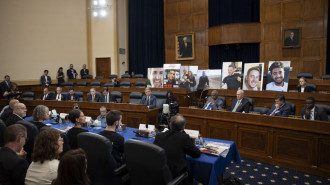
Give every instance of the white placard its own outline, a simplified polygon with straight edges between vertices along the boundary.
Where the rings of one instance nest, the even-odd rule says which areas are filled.
[[[69,114],[65,113],[60,113],[60,117],[61,119],[65,119],[65,117]]]
[[[197,130],[184,129],[185,132],[192,138],[198,138],[199,135],[199,131]]]
[[[155,125],[148,125],[148,128],[146,128],[146,124],[140,124],[139,126],[139,130],[146,130],[151,131],[155,130]]]

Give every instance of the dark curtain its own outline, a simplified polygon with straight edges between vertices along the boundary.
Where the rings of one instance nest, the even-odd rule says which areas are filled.
[[[330,51],[330,44],[329,46],[330,42],[329,40],[330,38],[329,24],[328,22],[327,33],[327,45],[326,60],[326,74],[330,74],[330,57],[329,59]],[[328,9],[329,10],[330,8],[330,4],[329,2]],[[329,15],[329,11],[328,13],[328,21],[330,17]],[[322,73],[321,75],[323,75]]]
[[[164,52],[164,7],[163,0],[129,0],[129,64],[129,68],[130,72],[134,71],[136,75],[137,74],[142,74],[147,75],[147,68],[152,67],[162,67],[165,61]]]
[[[259,22],[260,20],[260,0],[209,0],[209,27],[225,24],[237,23],[250,22]]]
[[[242,61],[244,67],[244,63],[258,63],[259,61],[259,53],[260,49],[259,47],[259,43],[246,43],[242,44],[230,44],[222,45],[210,46],[209,49],[209,68],[212,69],[222,69],[222,64],[223,62],[227,62]]]

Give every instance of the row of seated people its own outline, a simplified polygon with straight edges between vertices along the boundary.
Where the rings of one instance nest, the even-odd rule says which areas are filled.
[[[0,184],[90,184],[90,180],[94,184],[129,184],[129,180],[134,181],[138,180],[137,174],[140,174],[136,170],[141,167],[136,164],[137,160],[136,155],[160,155],[160,157],[155,157],[162,163],[157,163],[152,165],[161,165],[154,173],[157,177],[165,175],[166,178],[149,178],[143,181],[149,184],[166,184],[175,178],[182,179],[188,175],[181,176],[187,169],[185,159],[185,153],[197,158],[201,155],[200,151],[183,131],[185,124],[185,119],[181,116],[177,116],[171,122],[170,130],[164,133],[157,135],[154,142],[156,145],[131,141],[124,143],[124,138],[116,132],[116,128],[121,124],[121,115],[120,111],[111,111],[106,114],[106,128],[97,135],[89,133],[81,127],[87,122],[84,113],[78,109],[73,110],[69,113],[68,118],[75,126],[66,133],[61,133],[57,130],[45,125],[44,122],[49,119],[49,111],[48,107],[41,105],[37,106],[33,112],[33,119],[30,123],[22,119],[26,113],[26,108],[24,104],[15,102],[13,105],[13,114],[20,118],[15,122],[3,124],[3,120],[0,120],[1,135],[5,138],[0,150],[0,165],[3,171],[0,174]],[[122,171],[126,165],[129,170],[129,178],[125,175],[115,176],[115,170],[119,174],[118,170]],[[154,163],[154,159],[150,158],[147,163]],[[192,178],[187,178],[187,184],[190,184]],[[168,141],[173,141],[177,142],[169,145]],[[145,151],[150,149],[155,151],[150,153]],[[80,155],[74,155],[78,153],[82,154]],[[168,158],[166,163],[166,154]],[[132,168],[135,171],[131,173]]]

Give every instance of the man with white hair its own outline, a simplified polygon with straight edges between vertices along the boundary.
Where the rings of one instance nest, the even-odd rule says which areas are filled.
[[[90,92],[87,96],[87,101],[90,102],[98,102],[100,98],[100,95],[96,93],[96,92],[95,88],[91,88],[90,91]]]
[[[24,119],[25,116],[26,118],[26,114],[27,110],[25,104],[21,103],[16,103],[18,104],[14,104],[13,111],[13,112],[7,119],[5,123],[6,123],[7,127],[13,124],[14,124],[19,121]]]
[[[248,113],[251,107],[252,106],[248,100],[249,99],[244,98],[244,91],[242,90],[238,90],[236,94],[237,98],[233,100],[232,99],[231,105],[228,110],[234,112],[241,112]]]

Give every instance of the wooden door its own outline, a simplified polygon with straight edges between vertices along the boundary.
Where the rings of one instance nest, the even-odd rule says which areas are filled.
[[[111,71],[111,64],[110,66],[111,61],[110,57],[106,58],[96,58],[96,76],[102,76],[106,79],[110,75]]]

